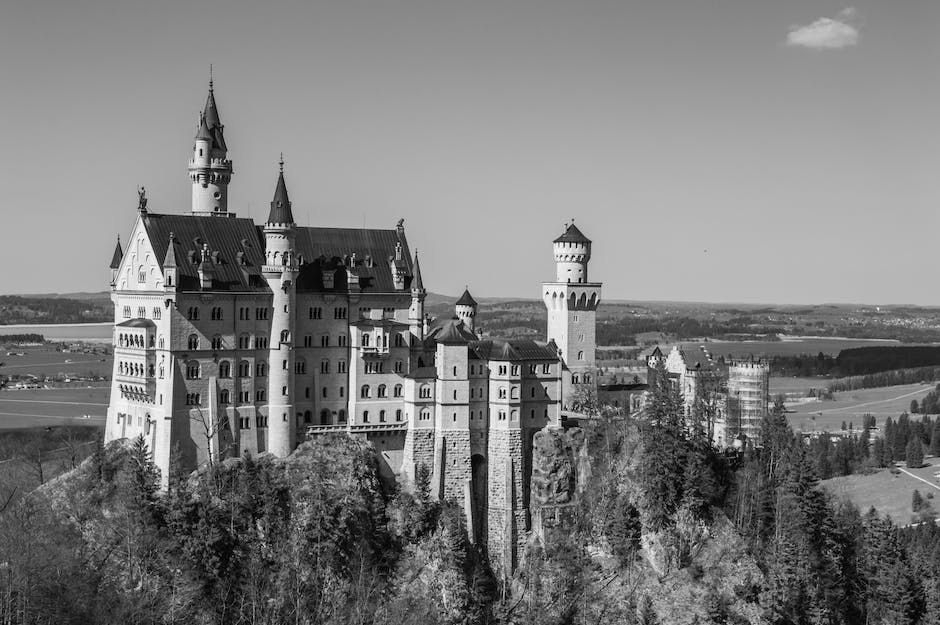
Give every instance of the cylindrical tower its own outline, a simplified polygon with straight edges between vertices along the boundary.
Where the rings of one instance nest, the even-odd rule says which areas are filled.
[[[263,274],[272,292],[271,332],[269,350],[268,401],[268,451],[280,457],[288,456],[293,449],[296,435],[296,421],[294,415],[294,312],[297,269],[294,250],[294,221],[284,179],[282,161],[277,186],[268,219],[264,227],[266,247]]]
[[[233,173],[232,162],[226,158],[227,148],[224,138],[223,130],[214,96],[213,86],[210,79],[210,89],[205,108],[200,117],[199,127],[194,140],[193,156],[189,163],[188,171],[192,185],[192,214],[228,216],[227,203],[228,197],[227,188]]]
[[[572,222],[564,234],[553,242],[554,257],[556,264],[556,278],[558,282],[571,283],[588,283],[588,265],[591,255],[591,242]]]
[[[466,287],[465,291],[455,304],[455,314],[457,318],[463,321],[465,326],[472,331],[475,331],[475,318],[478,305]]]
[[[728,367],[728,397],[726,439],[728,441],[737,436],[744,435],[750,444],[759,445],[761,423],[768,413],[769,395],[769,365],[765,360],[733,362]]]

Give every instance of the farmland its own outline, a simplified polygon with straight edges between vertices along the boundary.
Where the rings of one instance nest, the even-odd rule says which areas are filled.
[[[0,390],[0,429],[16,429],[40,426],[69,425],[103,425],[105,420],[110,390],[108,386],[99,386],[92,388],[67,388],[24,390]]]
[[[839,430],[843,420],[860,424],[862,415],[871,414],[876,416],[879,427],[887,417],[897,418],[901,413],[909,410],[911,400],[920,400],[935,387],[930,384],[912,384],[842,392],[834,394],[834,400],[787,403],[788,419],[794,429],[803,431],[822,430],[832,431]]]
[[[925,483],[901,471],[893,473],[886,468],[868,475],[858,474],[833,478],[821,482],[822,487],[839,499],[845,499],[852,502],[863,514],[873,507],[882,515],[888,515],[896,523],[903,526],[912,522],[911,504],[913,491],[918,489],[924,497],[930,492],[936,497],[930,502],[940,502],[940,481],[933,477],[940,467],[940,459],[928,458],[930,466],[910,471],[930,483]],[[934,510],[940,510],[940,503],[932,503]]]
[[[72,377],[82,376],[89,377],[101,377],[110,376],[112,369],[112,359],[111,355],[60,352],[55,350],[52,346],[47,345],[39,347],[18,347],[10,349],[0,355],[0,374],[12,376],[18,375],[53,376],[60,374]],[[8,352],[24,355],[8,355]]]

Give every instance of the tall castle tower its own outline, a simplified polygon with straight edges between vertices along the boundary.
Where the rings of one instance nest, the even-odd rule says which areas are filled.
[[[463,321],[470,331],[475,331],[475,318],[477,311],[478,305],[470,293],[467,287],[460,298],[455,302],[455,314],[457,318]]]
[[[288,456],[294,447],[296,424],[294,417],[294,354],[293,350],[297,267],[295,252],[295,225],[283,173],[283,158],[281,158],[279,175],[268,218],[264,226],[265,244],[265,262],[262,273],[272,292],[271,327],[269,350],[268,401],[268,451],[280,457]]]
[[[572,222],[563,234],[553,241],[553,248],[556,265],[556,281],[543,283],[543,300],[547,308],[547,339],[555,342],[565,366],[562,377],[562,405],[567,405],[574,389],[580,384],[595,383],[596,310],[600,301],[602,283],[588,281],[588,265],[591,255],[591,242]]]
[[[408,318],[410,332],[413,336],[412,343],[424,341],[425,337],[425,301],[427,293],[424,287],[419,264],[417,249],[414,254],[413,269],[413,276],[411,284],[411,301]]]
[[[232,162],[226,158],[227,148],[223,134],[224,127],[221,123],[214,95],[213,80],[210,78],[208,95],[204,110],[200,117],[197,133],[194,140],[193,157],[189,163],[189,173],[192,185],[192,213],[196,215],[229,216],[227,208],[228,194],[228,184],[233,173]]]

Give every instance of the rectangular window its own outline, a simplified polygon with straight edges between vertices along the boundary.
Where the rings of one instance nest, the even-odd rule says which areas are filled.
[[[329,345],[329,336],[327,335],[322,335],[320,338],[321,347],[328,347]]]
[[[342,360],[340,360],[337,364],[337,372],[340,373],[346,373],[347,369],[346,361]]]
[[[344,307],[334,307],[334,319],[347,319],[347,309]]]
[[[310,335],[305,335],[303,341],[303,346],[306,347],[311,347],[312,345],[312,336]]]
[[[344,334],[342,334],[338,336],[338,345],[342,347],[348,346],[347,345],[347,336]]]
[[[320,370],[322,374],[328,374],[330,371],[330,364],[328,360],[322,360],[321,363]]]
[[[126,320],[131,318],[131,307],[129,306],[124,306],[123,311],[123,316]]]
[[[155,320],[160,320],[161,318],[161,308],[159,307],[154,307],[152,313],[152,318]]]

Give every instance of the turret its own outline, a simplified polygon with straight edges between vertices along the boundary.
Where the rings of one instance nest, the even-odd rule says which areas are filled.
[[[111,273],[111,284],[112,288],[116,285],[117,277],[123,257],[123,252],[120,241],[120,237],[118,234],[116,245],[110,265]]]
[[[554,258],[556,263],[557,281],[569,283],[588,283],[588,265],[591,255],[591,242],[575,225],[572,221],[564,233],[553,241]]]
[[[425,322],[424,304],[426,296],[426,291],[424,288],[418,258],[418,254],[416,249],[413,264],[413,274],[411,282],[411,303],[409,311],[409,325],[411,334],[416,337],[419,341],[423,341],[426,333]]]
[[[167,249],[163,264],[164,280],[164,289],[170,291],[175,291],[177,287],[177,265],[175,251],[176,242],[174,232],[169,234]]]
[[[463,321],[466,327],[472,331],[475,331],[475,318],[478,305],[466,287],[464,292],[455,304],[455,313],[457,318]]]
[[[294,314],[297,268],[294,249],[294,220],[284,178],[282,157],[280,161],[280,171],[268,218],[264,226],[265,244],[265,263],[261,271],[272,293],[271,333],[269,351],[268,402],[268,450],[279,457],[287,456],[293,449],[295,441],[296,423],[294,415],[294,357],[293,349],[294,329]]]
[[[192,214],[203,215],[229,216],[227,208],[227,187],[233,173],[232,162],[227,159],[227,147],[214,94],[213,82],[210,77],[209,92],[204,110],[200,115],[194,140],[193,156],[189,164],[189,173],[192,185]]]

